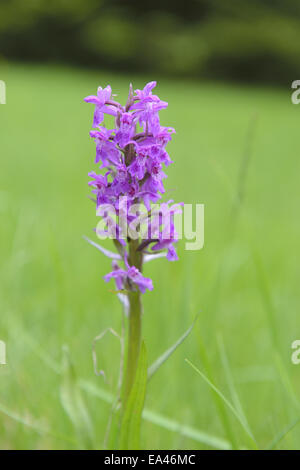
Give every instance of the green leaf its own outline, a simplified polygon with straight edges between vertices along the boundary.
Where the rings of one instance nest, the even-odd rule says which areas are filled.
[[[161,366],[173,353],[183,342],[188,336],[192,330],[198,317],[196,317],[193,323],[183,335],[167,350],[148,368],[148,382]]]
[[[60,389],[60,397],[63,408],[69,417],[74,427],[81,447],[85,449],[93,449],[94,433],[92,423],[89,413],[81,393],[80,386],[77,379],[73,365],[71,362],[68,350],[65,346],[63,350],[62,377],[62,381]]]
[[[147,374],[147,356],[144,341],[141,346],[140,355],[135,378],[127,403],[122,420],[120,438],[120,450],[138,450],[140,446],[140,434],[141,420],[145,397],[146,392]]]

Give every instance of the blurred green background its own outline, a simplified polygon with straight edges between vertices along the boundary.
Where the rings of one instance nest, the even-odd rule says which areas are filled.
[[[193,1],[180,6],[151,2],[52,2],[11,0],[0,4],[0,79],[7,83],[7,105],[0,105],[1,153],[0,193],[1,237],[0,254],[0,339],[7,343],[7,366],[0,365],[0,449],[74,448],[83,447],[81,423],[92,421],[89,436],[93,447],[102,448],[110,409],[110,394],[115,391],[120,349],[117,339],[109,336],[96,346],[100,366],[107,372],[108,384],[94,374],[91,352],[93,338],[108,326],[121,331],[121,306],[102,277],[110,268],[110,262],[82,239],[82,234],[92,237],[96,219],[92,203],[88,200],[87,173],[94,169],[94,145],[89,138],[93,110],[82,98],[109,82],[121,101],[126,101],[129,81],[138,89],[147,82],[159,78],[158,95],[170,105],[161,115],[163,125],[175,126],[177,133],[168,149],[175,164],[168,168],[167,199],[205,204],[205,248],[198,252],[184,251],[184,242],[179,243],[180,260],[173,264],[161,259],[145,265],[145,273],[154,279],[154,291],[144,295],[144,334],[150,363],[174,343],[200,312],[194,331],[149,383],[142,440],[145,449],[190,449],[233,446],[245,448],[254,447],[244,428],[251,430],[260,449],[273,444],[279,448],[300,449],[299,401],[300,367],[291,363],[291,342],[300,338],[299,306],[299,203],[299,107],[291,104],[291,82],[299,77],[299,4],[295,2],[249,2]],[[188,358],[213,381],[238,410],[244,426],[183,359]],[[76,376],[71,377],[68,362],[62,366],[63,345],[68,347]]]
[[[40,0],[1,0],[0,41],[2,58],[13,58],[23,60],[77,64],[96,68],[135,71],[183,77],[226,79],[286,84],[294,74],[300,73],[299,57],[300,53],[299,31],[300,25],[300,3],[296,0],[192,0],[186,2],[172,2],[165,0],[126,1],[122,0],[54,0],[50,1]]]

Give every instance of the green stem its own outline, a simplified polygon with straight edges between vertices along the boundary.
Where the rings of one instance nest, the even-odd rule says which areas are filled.
[[[128,398],[133,385],[138,361],[140,351],[141,341],[141,331],[142,327],[141,316],[141,308],[140,293],[136,292],[131,292],[129,295],[130,308],[129,313],[129,330],[128,335],[127,358],[127,366],[125,378],[124,391],[124,408]]]
[[[139,356],[141,344],[142,322],[142,312],[141,293],[138,291],[130,291],[128,295],[129,301],[129,326],[128,333],[127,356],[127,360],[123,386],[123,410],[124,410],[132,387],[134,382]],[[141,271],[142,259],[142,255],[137,251],[138,241],[130,240],[129,249],[129,264],[136,267]]]

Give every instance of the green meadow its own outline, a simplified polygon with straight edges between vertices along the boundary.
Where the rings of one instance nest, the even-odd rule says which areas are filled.
[[[162,259],[145,264],[144,274],[153,279],[154,291],[144,294],[143,334],[150,364],[176,342],[198,316],[192,332],[149,382],[142,426],[142,444],[145,449],[265,448],[300,449],[300,366],[292,363],[292,342],[300,337],[299,267],[300,144],[299,139],[300,107],[291,104],[289,84],[285,89],[250,87],[230,84],[162,79],[158,80],[157,94],[170,105],[161,115],[162,123],[176,128],[177,133],[169,146],[169,152],[174,164],[168,168],[165,199],[205,204],[205,245],[201,251],[186,251],[184,239],[178,243],[179,261],[172,263]],[[0,70],[7,87],[7,105],[0,105],[0,215],[1,219],[0,270],[0,339],[7,344],[7,365],[0,365],[0,449],[58,449],[90,447],[101,449],[105,444],[112,399],[116,390],[120,359],[120,345],[117,337],[109,334],[96,343],[97,367],[105,371],[106,379],[95,374],[92,357],[93,339],[107,328],[122,333],[121,306],[111,284],[105,284],[102,278],[110,269],[110,261],[83,239],[83,234],[98,242],[92,230],[97,222],[94,205],[89,199],[88,172],[96,169],[94,143],[89,137],[94,107],[83,102],[83,98],[109,83],[120,100],[126,101],[129,82],[137,89],[156,77],[121,75],[114,73],[55,67],[11,64]],[[109,240],[102,245],[113,248]]]

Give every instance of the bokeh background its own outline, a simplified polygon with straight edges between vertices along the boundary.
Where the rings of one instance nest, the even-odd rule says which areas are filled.
[[[146,266],[145,273],[153,278],[155,289],[144,298],[144,334],[150,363],[175,342],[199,313],[193,332],[149,383],[141,441],[145,449],[260,448],[270,447],[300,449],[300,365],[291,364],[291,342],[300,338],[299,303],[299,203],[299,139],[300,107],[291,104],[291,82],[300,78],[300,4],[295,0],[227,0],[193,0],[189,2],[141,2],[78,0],[70,1],[2,0],[0,4],[0,79],[7,83],[6,105],[0,105],[0,213],[1,219],[0,270],[0,339],[7,343],[7,365],[0,365],[0,449],[29,449],[102,448],[118,373],[120,350],[118,339],[108,336],[96,346],[99,366],[107,372],[107,383],[94,374],[91,350],[94,337],[109,326],[121,332],[121,306],[102,277],[110,268],[110,262],[83,240],[82,235],[92,236],[96,219],[92,203],[88,200],[87,173],[94,169],[94,145],[88,134],[92,121],[93,108],[83,102],[83,97],[94,93],[98,86],[110,84],[120,100],[126,101],[129,81],[138,89],[151,80],[158,80],[158,96],[169,102],[169,108],[161,113],[162,124],[176,127],[177,133],[168,149],[175,163],[168,170],[166,199],[205,204],[205,248],[198,252],[185,251],[183,241],[179,245],[180,260],[173,264],[161,259]],[[183,359],[189,358],[236,408],[240,421],[201,377]]]

